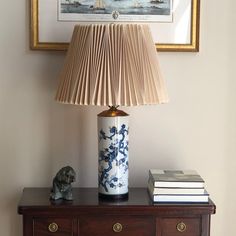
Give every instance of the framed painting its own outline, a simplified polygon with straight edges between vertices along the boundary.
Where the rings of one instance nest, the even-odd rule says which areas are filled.
[[[75,24],[102,23],[138,23],[149,24],[155,44],[158,51],[186,51],[195,52],[199,51],[199,32],[200,10],[200,0],[30,0],[31,2],[31,49],[38,50],[67,50],[73,30]]]

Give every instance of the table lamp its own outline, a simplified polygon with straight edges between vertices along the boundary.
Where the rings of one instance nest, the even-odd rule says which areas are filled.
[[[75,25],[74,30],[65,61],[59,80],[59,84],[56,96],[56,100],[63,103],[79,105],[86,105],[107,106],[110,108],[98,114],[98,187],[99,197],[107,199],[126,199],[128,196],[128,153],[129,145],[128,136],[129,132],[128,119],[128,114],[123,111],[118,109],[119,106],[135,106],[149,104],[158,104],[168,102],[168,97],[163,79],[160,70],[155,46],[148,25],[130,24],[91,24],[87,25]]]

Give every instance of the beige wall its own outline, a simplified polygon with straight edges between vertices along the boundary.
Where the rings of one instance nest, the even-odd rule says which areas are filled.
[[[209,193],[217,206],[217,214],[212,217],[212,226],[211,231],[213,236],[236,235],[236,230],[234,225],[236,208],[236,187],[234,175],[236,167],[236,114],[235,101],[236,97],[235,58],[236,51],[235,46],[236,37],[235,26],[236,18],[234,12],[236,7],[231,5],[236,1],[207,0],[201,2],[201,51],[197,53],[160,53],[160,60],[167,83],[170,97],[170,103],[166,105],[129,108],[131,128],[130,141],[130,186],[146,186],[148,169],[152,167],[161,168],[175,168],[196,169],[205,179]],[[62,65],[64,57],[64,53],[40,52],[33,52],[28,49],[28,0],[18,0],[10,5],[8,1],[1,2],[0,28],[0,144],[0,236],[15,236],[22,235],[21,217],[16,214],[16,207],[23,187],[36,186],[50,186],[53,175],[61,166],[71,164],[79,173],[79,186],[96,186],[97,181],[96,132],[96,115],[102,108],[64,106],[56,103],[53,99],[57,83],[56,78]]]

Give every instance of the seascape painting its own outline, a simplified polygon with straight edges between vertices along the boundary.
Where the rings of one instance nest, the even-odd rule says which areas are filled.
[[[58,0],[58,17],[59,21],[138,21],[161,22],[172,22],[172,0]]]

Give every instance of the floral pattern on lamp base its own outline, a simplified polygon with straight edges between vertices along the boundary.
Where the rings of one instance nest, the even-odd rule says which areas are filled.
[[[99,155],[98,166],[98,174],[99,196],[107,198],[126,198],[128,195],[128,135],[129,131],[128,124],[128,116],[117,116],[115,117],[98,117],[98,151]]]

